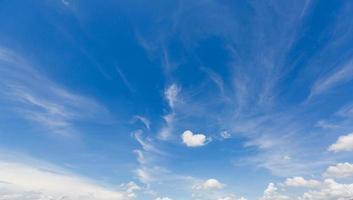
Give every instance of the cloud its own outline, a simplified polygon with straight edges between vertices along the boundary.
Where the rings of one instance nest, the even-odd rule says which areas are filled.
[[[177,99],[179,92],[180,94],[181,88],[179,86],[174,83],[172,84],[166,89],[164,94],[166,99],[167,100],[170,107],[171,108],[173,109],[175,107],[175,103],[179,100]]]
[[[353,133],[350,133],[350,134],[342,136],[340,136],[336,142],[330,146],[328,150],[331,151],[335,152],[346,151],[353,151]]]
[[[227,139],[231,138],[231,134],[227,131],[222,131],[221,133],[220,131],[220,135],[223,139]]]
[[[315,180],[307,180],[302,177],[294,177],[292,178],[287,178],[285,182],[285,183],[287,186],[296,187],[303,187],[314,188],[320,186],[320,182]]]
[[[269,184],[264,192],[263,196],[259,199],[262,200],[289,200],[291,199],[287,196],[283,195],[278,192],[278,188],[276,187],[274,183],[269,183]]]
[[[302,177],[295,177],[293,178],[287,178],[285,182],[275,185],[274,183],[270,183],[264,193],[260,200],[295,200],[293,199],[302,200],[347,200],[353,198],[353,183],[339,183],[334,180],[330,178],[322,180],[308,180]],[[351,165],[347,163],[339,163],[335,166],[332,166],[327,169],[331,169],[331,175],[338,177],[336,178],[347,177],[350,172]],[[302,187],[301,190],[295,190],[295,193],[287,187]],[[325,175],[329,170],[326,170]]]
[[[108,200],[112,199],[123,200],[130,199],[127,193],[120,191],[116,191],[99,185],[88,179],[50,167],[42,166],[38,167],[27,164],[12,162],[8,162],[0,161],[0,199],[17,200],[57,199],[86,200]],[[128,193],[134,192],[132,191],[136,189],[130,189]]]
[[[228,195],[230,196],[226,196],[218,198],[217,200],[247,200],[247,199],[243,197],[237,198],[236,199],[235,195]]]
[[[329,166],[326,171],[323,175],[324,177],[341,178],[352,177],[353,175],[353,164],[346,162],[344,163],[339,163],[334,166]]]
[[[162,140],[169,140],[172,135],[173,128],[174,128],[175,110],[176,103],[178,102],[178,96],[181,90],[181,89],[177,84],[173,83],[164,91],[164,96],[167,101],[169,106],[171,110],[171,112],[163,116],[163,117],[165,124],[161,129],[158,134],[158,138]]]
[[[134,92],[135,91],[131,84],[128,80],[123,72],[120,68],[121,67],[116,66],[116,70],[118,74],[118,75],[121,79],[124,85],[128,88],[130,92]]]
[[[313,95],[318,95],[338,85],[351,80],[353,79],[353,60],[349,60],[351,61],[346,62],[343,67],[334,72],[330,75],[324,78],[317,81],[312,87],[310,97],[315,96]]]
[[[181,136],[183,143],[187,145],[185,146],[192,147],[197,147],[205,145],[207,141],[206,136],[202,134],[192,134],[194,133],[189,130],[186,130]]]
[[[63,135],[72,135],[75,131],[74,121],[81,120],[91,120],[97,122],[102,122],[106,123],[110,118],[109,113],[106,108],[90,98],[71,92],[47,79],[43,74],[38,71],[26,60],[14,52],[6,49],[0,48],[0,64],[2,64],[0,71],[0,92],[4,98],[0,100],[4,100],[11,104],[12,111],[18,113],[20,117],[23,117],[28,120],[36,123],[49,130],[48,132]]]
[[[138,131],[134,131],[132,134],[138,143],[140,144],[144,151],[149,152],[151,152],[159,154],[163,154],[165,153],[161,151],[154,146],[152,142],[152,139],[147,137],[148,138],[144,138],[142,135],[142,130],[136,130]]]
[[[148,118],[138,115],[134,116],[134,121],[138,121],[142,122],[144,126],[148,129],[150,129],[151,122],[150,121]]]
[[[225,184],[220,183],[218,180],[214,179],[209,179],[200,184],[198,184],[192,187],[195,189],[200,190],[200,189],[205,190],[217,190],[221,189],[225,187]]]
[[[353,197],[353,184],[340,184],[335,181],[332,179],[326,179],[322,184],[321,188],[318,190],[312,190],[305,193],[303,195],[301,198],[303,200],[341,200],[352,199]]]
[[[136,168],[136,172],[135,170],[137,176],[141,182],[146,184],[152,181],[153,180],[152,176],[148,171],[147,169],[143,168],[138,168],[137,170]]]
[[[154,200],[173,200],[171,198],[165,197],[159,197]]]

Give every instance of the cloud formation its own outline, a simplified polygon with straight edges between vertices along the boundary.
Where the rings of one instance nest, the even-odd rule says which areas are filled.
[[[130,187],[127,192],[118,191],[100,186],[92,181],[73,174],[58,170],[54,168],[50,168],[43,166],[37,167],[22,163],[8,162],[0,161],[0,199],[14,200],[18,200],[59,199],[82,200],[109,200],[113,199],[120,200],[126,200],[135,195],[132,195],[133,191],[137,189],[136,186]]]
[[[315,180],[307,180],[302,177],[295,177],[291,178],[287,178],[287,181],[286,179],[285,183],[287,186],[298,187],[307,187],[312,188],[310,187],[314,188],[320,186],[320,182]]]
[[[220,182],[216,179],[210,178],[212,179],[208,179],[200,184],[198,184],[192,187],[195,189],[202,190],[217,190],[221,189],[225,187],[225,184],[224,184]]]
[[[350,134],[342,136],[339,137],[335,143],[330,146],[328,150],[331,151],[335,152],[348,151],[353,151],[353,133],[350,133]]]
[[[182,141],[186,146],[191,147],[199,147],[205,145],[207,140],[205,135],[201,134],[195,134],[189,130],[185,130],[187,131],[184,131],[182,135],[181,134]]]
[[[328,167],[326,171],[323,175],[326,177],[337,178],[343,178],[352,177],[353,175],[353,164],[346,162],[344,163],[339,163],[333,166]]]

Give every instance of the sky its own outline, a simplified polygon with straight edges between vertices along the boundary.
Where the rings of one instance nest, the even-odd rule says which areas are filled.
[[[117,0],[94,1],[90,0],[0,0],[0,200],[347,200],[353,197],[353,2],[309,0],[283,1],[277,0],[260,1],[256,0],[154,0],[150,1],[134,0],[125,1]]]

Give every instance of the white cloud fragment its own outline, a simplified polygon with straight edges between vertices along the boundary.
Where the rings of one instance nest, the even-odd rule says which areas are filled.
[[[199,184],[193,186],[193,189],[202,190],[217,190],[221,189],[225,187],[225,184],[224,184],[220,182],[216,179],[210,178],[212,179],[209,179]]]
[[[177,99],[179,92],[180,94],[181,88],[179,86],[174,83],[171,85],[166,89],[164,94],[166,99],[167,99],[169,105],[173,110],[175,106],[175,102],[176,103],[178,99]]]
[[[158,197],[154,200],[173,200],[171,198],[167,197]]]
[[[316,82],[315,83],[312,88],[311,91],[310,97],[321,94],[322,93],[339,85],[349,81],[353,79],[353,60],[350,60],[337,70],[328,76],[321,79]]]
[[[231,138],[231,134],[227,131],[222,131],[221,130],[220,135],[223,139],[227,139]]]
[[[353,198],[353,184],[341,184],[332,179],[326,179],[322,184],[322,185],[319,190],[311,190],[303,194],[303,196],[299,199],[302,200],[348,200]]]
[[[12,162],[8,162],[0,161],[0,199],[13,200],[20,200],[57,199],[84,200],[82,199],[91,200],[108,200],[112,199],[121,200],[125,200],[130,199],[128,193],[121,191],[117,191],[100,186],[92,181],[82,177],[53,168],[50,168],[43,166],[38,167],[27,164]]]
[[[291,199],[287,196],[283,195],[278,192],[278,188],[276,187],[274,183],[269,183],[269,184],[265,191],[264,192],[263,196],[259,199],[262,200],[289,200]]]
[[[195,134],[191,131],[190,130],[185,130],[181,136],[183,142],[186,146],[191,147],[197,147],[202,146],[206,144],[207,140],[206,136],[202,134]]]
[[[344,163],[339,163],[333,166],[329,166],[326,171],[323,175],[325,177],[338,178],[342,178],[353,177],[353,164],[346,162]]]
[[[133,117],[135,118],[134,119],[143,123],[144,126],[148,129],[150,129],[151,122],[150,121],[148,118],[138,115],[137,115]]]
[[[244,197],[236,198],[236,196],[232,194],[230,195],[229,195],[217,198],[217,200],[248,200]]]
[[[330,146],[328,150],[331,151],[335,152],[348,151],[353,151],[353,133],[350,133],[350,134],[342,136],[339,137],[335,143]]]
[[[110,116],[108,110],[103,106],[94,100],[90,98],[74,93],[49,80],[29,62],[16,53],[0,47],[0,63],[2,66],[0,69],[0,94],[10,103],[16,103],[11,107],[15,113],[28,120],[34,122],[47,129],[47,132],[68,136],[72,136],[76,133],[75,129],[74,122],[80,120],[91,120],[96,122],[105,121],[109,121]]]
[[[285,183],[287,186],[296,187],[300,187],[313,188],[318,187],[322,184],[318,181],[314,180],[307,180],[302,177],[295,177],[291,178],[287,178],[285,182]]]

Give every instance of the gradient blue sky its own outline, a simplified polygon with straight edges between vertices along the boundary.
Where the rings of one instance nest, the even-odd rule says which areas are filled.
[[[99,1],[77,0],[1,0],[0,5],[0,200],[68,199],[75,200],[192,200],[253,200],[257,199],[268,200],[344,200],[353,198],[353,1],[339,1],[299,0],[295,1],[189,0],[124,1],[114,0]]]

